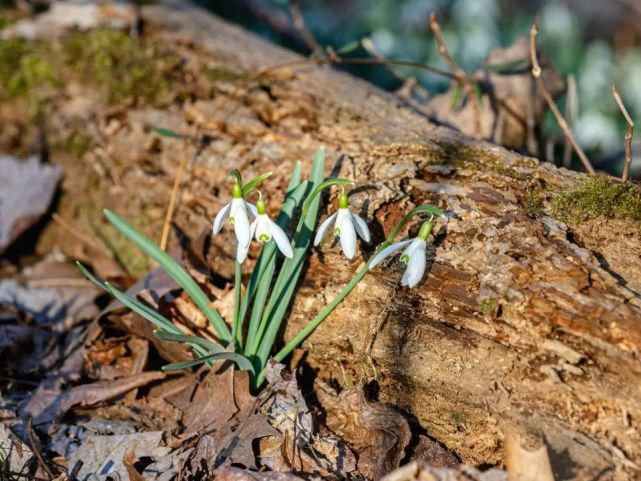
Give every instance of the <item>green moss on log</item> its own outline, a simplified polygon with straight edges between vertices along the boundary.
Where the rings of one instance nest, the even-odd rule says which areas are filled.
[[[601,176],[592,176],[586,178],[572,189],[559,195],[553,199],[551,207],[552,215],[571,225],[578,225],[583,221],[600,217],[627,218],[641,222],[641,187],[631,182],[623,183],[614,178]]]

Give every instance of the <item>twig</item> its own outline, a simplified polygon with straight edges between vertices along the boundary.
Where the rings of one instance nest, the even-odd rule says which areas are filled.
[[[583,150],[576,141],[567,123],[562,115],[548,90],[542,75],[542,71],[538,61],[536,45],[536,39],[538,32],[535,22],[530,29],[530,52],[532,68],[532,74],[543,97],[567,140],[572,146],[583,164],[586,171],[592,174],[595,173],[594,169]]]
[[[37,447],[34,436],[32,420],[31,416],[29,416],[27,426],[27,433],[30,444],[34,454],[38,462],[45,471],[50,478],[51,479],[55,478],[54,474],[50,468],[46,463]]]
[[[567,82],[568,87],[567,90],[567,96],[565,112],[565,118],[571,129],[576,118],[578,101],[577,94],[577,83],[574,75],[569,75]],[[564,144],[563,158],[562,163],[564,167],[568,168],[571,166],[572,146],[566,137]]]
[[[307,27],[303,16],[299,6],[296,0],[289,0],[289,7],[293,20],[294,26],[312,52],[312,53],[323,53],[323,48]]]
[[[165,218],[159,247],[164,251],[166,250],[170,229],[170,227],[174,211],[182,176],[182,173],[187,162],[187,157],[184,151],[182,151],[182,157],[177,171],[172,190],[170,199]]]
[[[632,162],[631,149],[631,144],[633,136],[634,124],[614,84],[612,86],[612,93],[613,97],[625,119],[629,129],[625,135],[625,162],[621,181],[625,183],[628,179],[629,171]]]
[[[444,59],[449,66],[456,80],[460,87],[465,93],[471,103],[474,112],[475,120],[475,137],[481,138],[481,118],[479,101],[474,92],[473,86],[473,82],[469,77],[466,72],[459,67],[450,55],[441,33],[441,27],[437,20],[434,11],[430,16],[429,24],[439,47],[438,49],[439,53]]]

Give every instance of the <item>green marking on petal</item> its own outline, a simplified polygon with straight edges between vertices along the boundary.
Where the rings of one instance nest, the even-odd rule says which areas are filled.
[[[405,254],[404,254],[400,257],[400,261],[406,264],[409,262],[409,255]]]
[[[264,242],[262,243],[268,242],[271,240],[271,236],[267,234],[260,234],[258,238],[259,242]]]
[[[335,227],[334,230],[334,234],[337,236],[339,236],[341,231],[340,228],[341,227]]]

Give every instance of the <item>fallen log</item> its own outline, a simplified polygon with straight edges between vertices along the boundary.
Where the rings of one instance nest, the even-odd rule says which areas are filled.
[[[91,147],[78,158],[63,148],[52,150],[52,161],[66,166],[60,212],[88,232],[104,206],[131,218],[149,234],[160,238],[164,214],[180,159],[202,149],[183,184],[174,221],[179,233],[194,239],[209,230],[213,214],[227,201],[228,170],[240,167],[248,177],[273,170],[263,190],[274,212],[290,171],[299,160],[307,170],[316,147],[325,145],[334,175],[353,178],[361,189],[352,197],[372,227],[373,245],[361,245],[362,256],[349,263],[329,243],[313,252],[283,336],[287,341],[348,281],[365,259],[408,209],[426,201],[448,212],[447,220],[437,224],[426,279],[417,289],[400,288],[400,269],[375,269],[304,344],[306,362],[323,379],[346,387],[362,380],[378,380],[381,400],[399,405],[424,431],[471,465],[503,464],[503,434],[508,427],[541,433],[547,443],[556,479],[632,479],[641,475],[641,238],[638,217],[625,206],[636,205],[634,186],[606,200],[598,196],[600,189],[618,189],[615,180],[594,180],[437,126],[390,94],[332,68],[300,62],[302,58],[187,4],[171,3],[142,7],[146,38],[180,56],[185,91],[163,104],[75,104],[64,94],[54,100],[60,120],[50,127],[51,136],[67,136],[74,117],[85,119],[80,131],[91,138]],[[221,280],[232,278],[233,247],[222,238],[215,239],[205,258]],[[149,128],[161,125],[192,136],[208,136],[201,147],[173,139],[159,139]],[[46,230],[40,249],[58,245],[65,251],[65,232],[57,225]],[[598,216],[584,211],[584,193],[592,196]],[[83,78],[62,88],[88,94]],[[291,64],[257,77],[257,73],[278,64]],[[131,270],[146,269],[130,260],[124,262]]]

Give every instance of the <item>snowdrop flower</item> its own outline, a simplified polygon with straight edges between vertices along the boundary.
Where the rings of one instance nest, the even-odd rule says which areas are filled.
[[[273,240],[278,248],[286,258],[293,258],[293,252],[291,243],[282,228],[269,218],[266,212],[266,204],[260,197],[256,205],[257,213],[256,218],[251,226],[251,235],[255,236],[256,240],[262,243],[266,243]]]
[[[395,243],[385,248],[373,257],[370,263],[369,269],[372,269],[386,258],[402,248],[407,246],[400,258],[407,266],[400,284],[411,288],[417,285],[423,277],[426,267],[426,241],[432,231],[433,225],[433,218],[428,221],[423,223],[416,238]]]
[[[356,249],[356,237],[357,233],[365,242],[370,242],[370,233],[365,221],[355,214],[350,211],[348,204],[348,197],[343,191],[338,198],[338,211],[327,218],[320,226],[314,240],[314,245],[318,247],[327,233],[331,224],[334,223],[334,234],[339,237],[342,250],[346,257],[351,260],[354,257]]]
[[[228,219],[233,225],[239,248],[245,249],[245,254],[252,237],[251,227],[249,217],[250,212],[255,218],[257,215],[256,207],[244,200],[241,186],[237,181],[232,188],[232,201],[224,206],[215,217],[213,225],[213,231],[215,235],[220,232],[226,219]]]

